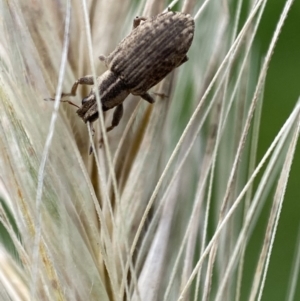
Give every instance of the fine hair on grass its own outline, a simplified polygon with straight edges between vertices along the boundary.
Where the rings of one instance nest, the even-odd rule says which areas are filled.
[[[249,1],[182,0],[168,1],[106,1],[84,0],[42,1],[0,0],[0,283],[0,300],[49,300],[153,301],[184,300],[188,301],[295,300],[300,296],[298,281],[300,257],[299,226],[291,221],[300,219],[293,215],[290,222],[282,218],[285,203],[289,203],[291,193],[289,187],[295,162],[300,120],[300,102],[295,98],[289,100],[295,104],[282,112],[282,119],[270,124],[269,82],[275,69],[271,67],[288,16],[294,12],[293,0],[283,0],[266,47],[259,44],[268,11],[274,4],[265,0]],[[90,73],[95,80],[108,69],[98,58],[109,55],[132,30],[132,23],[136,16],[150,17],[170,10],[189,14],[195,19],[195,35],[186,62],[174,70],[148,92],[156,101],[152,105],[131,93],[124,102],[124,114],[118,126],[109,132],[104,131],[111,123],[113,111],[98,110],[99,118],[93,123],[85,124],[76,111],[93,86],[79,86],[76,96],[61,100],[62,92],[69,92],[76,80]],[[277,107],[287,99],[278,99],[271,102]],[[97,105],[102,108],[98,89],[96,93]],[[284,227],[288,234],[279,234]],[[276,274],[285,275],[278,280]],[[286,253],[281,260],[278,254]]]

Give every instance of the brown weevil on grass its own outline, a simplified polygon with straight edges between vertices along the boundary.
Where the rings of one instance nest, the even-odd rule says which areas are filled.
[[[104,62],[108,70],[98,77],[95,84],[92,76],[90,75],[79,78],[73,85],[70,93],[62,93],[62,97],[67,96],[76,96],[76,93],[78,85],[95,85],[88,96],[82,99],[82,106],[77,110],[77,114],[82,118],[85,123],[90,122],[94,122],[98,117],[98,109],[96,101],[96,89],[98,89],[101,101],[103,112],[115,108],[111,125],[105,130],[109,131],[118,125],[123,113],[123,102],[130,93],[141,97],[150,103],[154,103],[154,100],[148,92],[149,89],[158,83],[175,68],[185,63],[188,59],[186,54],[190,47],[194,36],[194,20],[190,15],[179,12],[167,11],[151,18],[139,17],[134,18],[133,29],[129,35],[123,39],[114,51],[106,57],[100,55],[99,59]]]

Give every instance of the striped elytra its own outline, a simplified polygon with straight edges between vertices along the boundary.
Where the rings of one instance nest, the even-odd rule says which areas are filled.
[[[186,54],[190,47],[193,39],[194,31],[194,19],[189,15],[169,11],[169,12],[160,14],[143,22],[131,32],[107,58],[106,63],[109,69],[120,78],[122,79],[129,89],[130,93],[138,95],[145,93],[152,87],[162,80],[167,74],[187,60]]]

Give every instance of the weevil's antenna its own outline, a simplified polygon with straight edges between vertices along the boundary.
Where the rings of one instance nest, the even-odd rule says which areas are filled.
[[[61,98],[60,102],[64,102],[69,103],[69,104],[74,106],[78,108],[80,108],[78,105],[73,102],[69,100],[62,100]],[[46,98],[43,100],[47,101],[50,100],[51,101],[55,101],[55,99],[53,98]]]

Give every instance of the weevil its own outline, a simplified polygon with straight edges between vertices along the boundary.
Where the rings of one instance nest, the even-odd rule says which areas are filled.
[[[100,96],[103,112],[115,108],[111,125],[105,130],[109,131],[118,125],[123,114],[123,102],[130,93],[139,96],[151,104],[155,102],[153,98],[148,92],[149,89],[158,83],[175,68],[180,66],[188,60],[187,53],[191,45],[194,34],[194,20],[190,15],[179,12],[167,11],[151,18],[139,17],[134,18],[133,29],[129,35],[123,39],[113,52],[106,57],[102,55],[99,58],[106,66],[108,70],[98,77],[96,84],[90,75],[79,78],[73,85],[70,93],[63,93],[61,97],[68,96],[76,96],[76,93],[78,85],[94,85],[88,96],[82,99],[82,106],[77,110],[77,114],[82,118],[85,123],[90,122],[94,122],[98,117],[98,109],[96,101],[96,90],[98,90]]]

